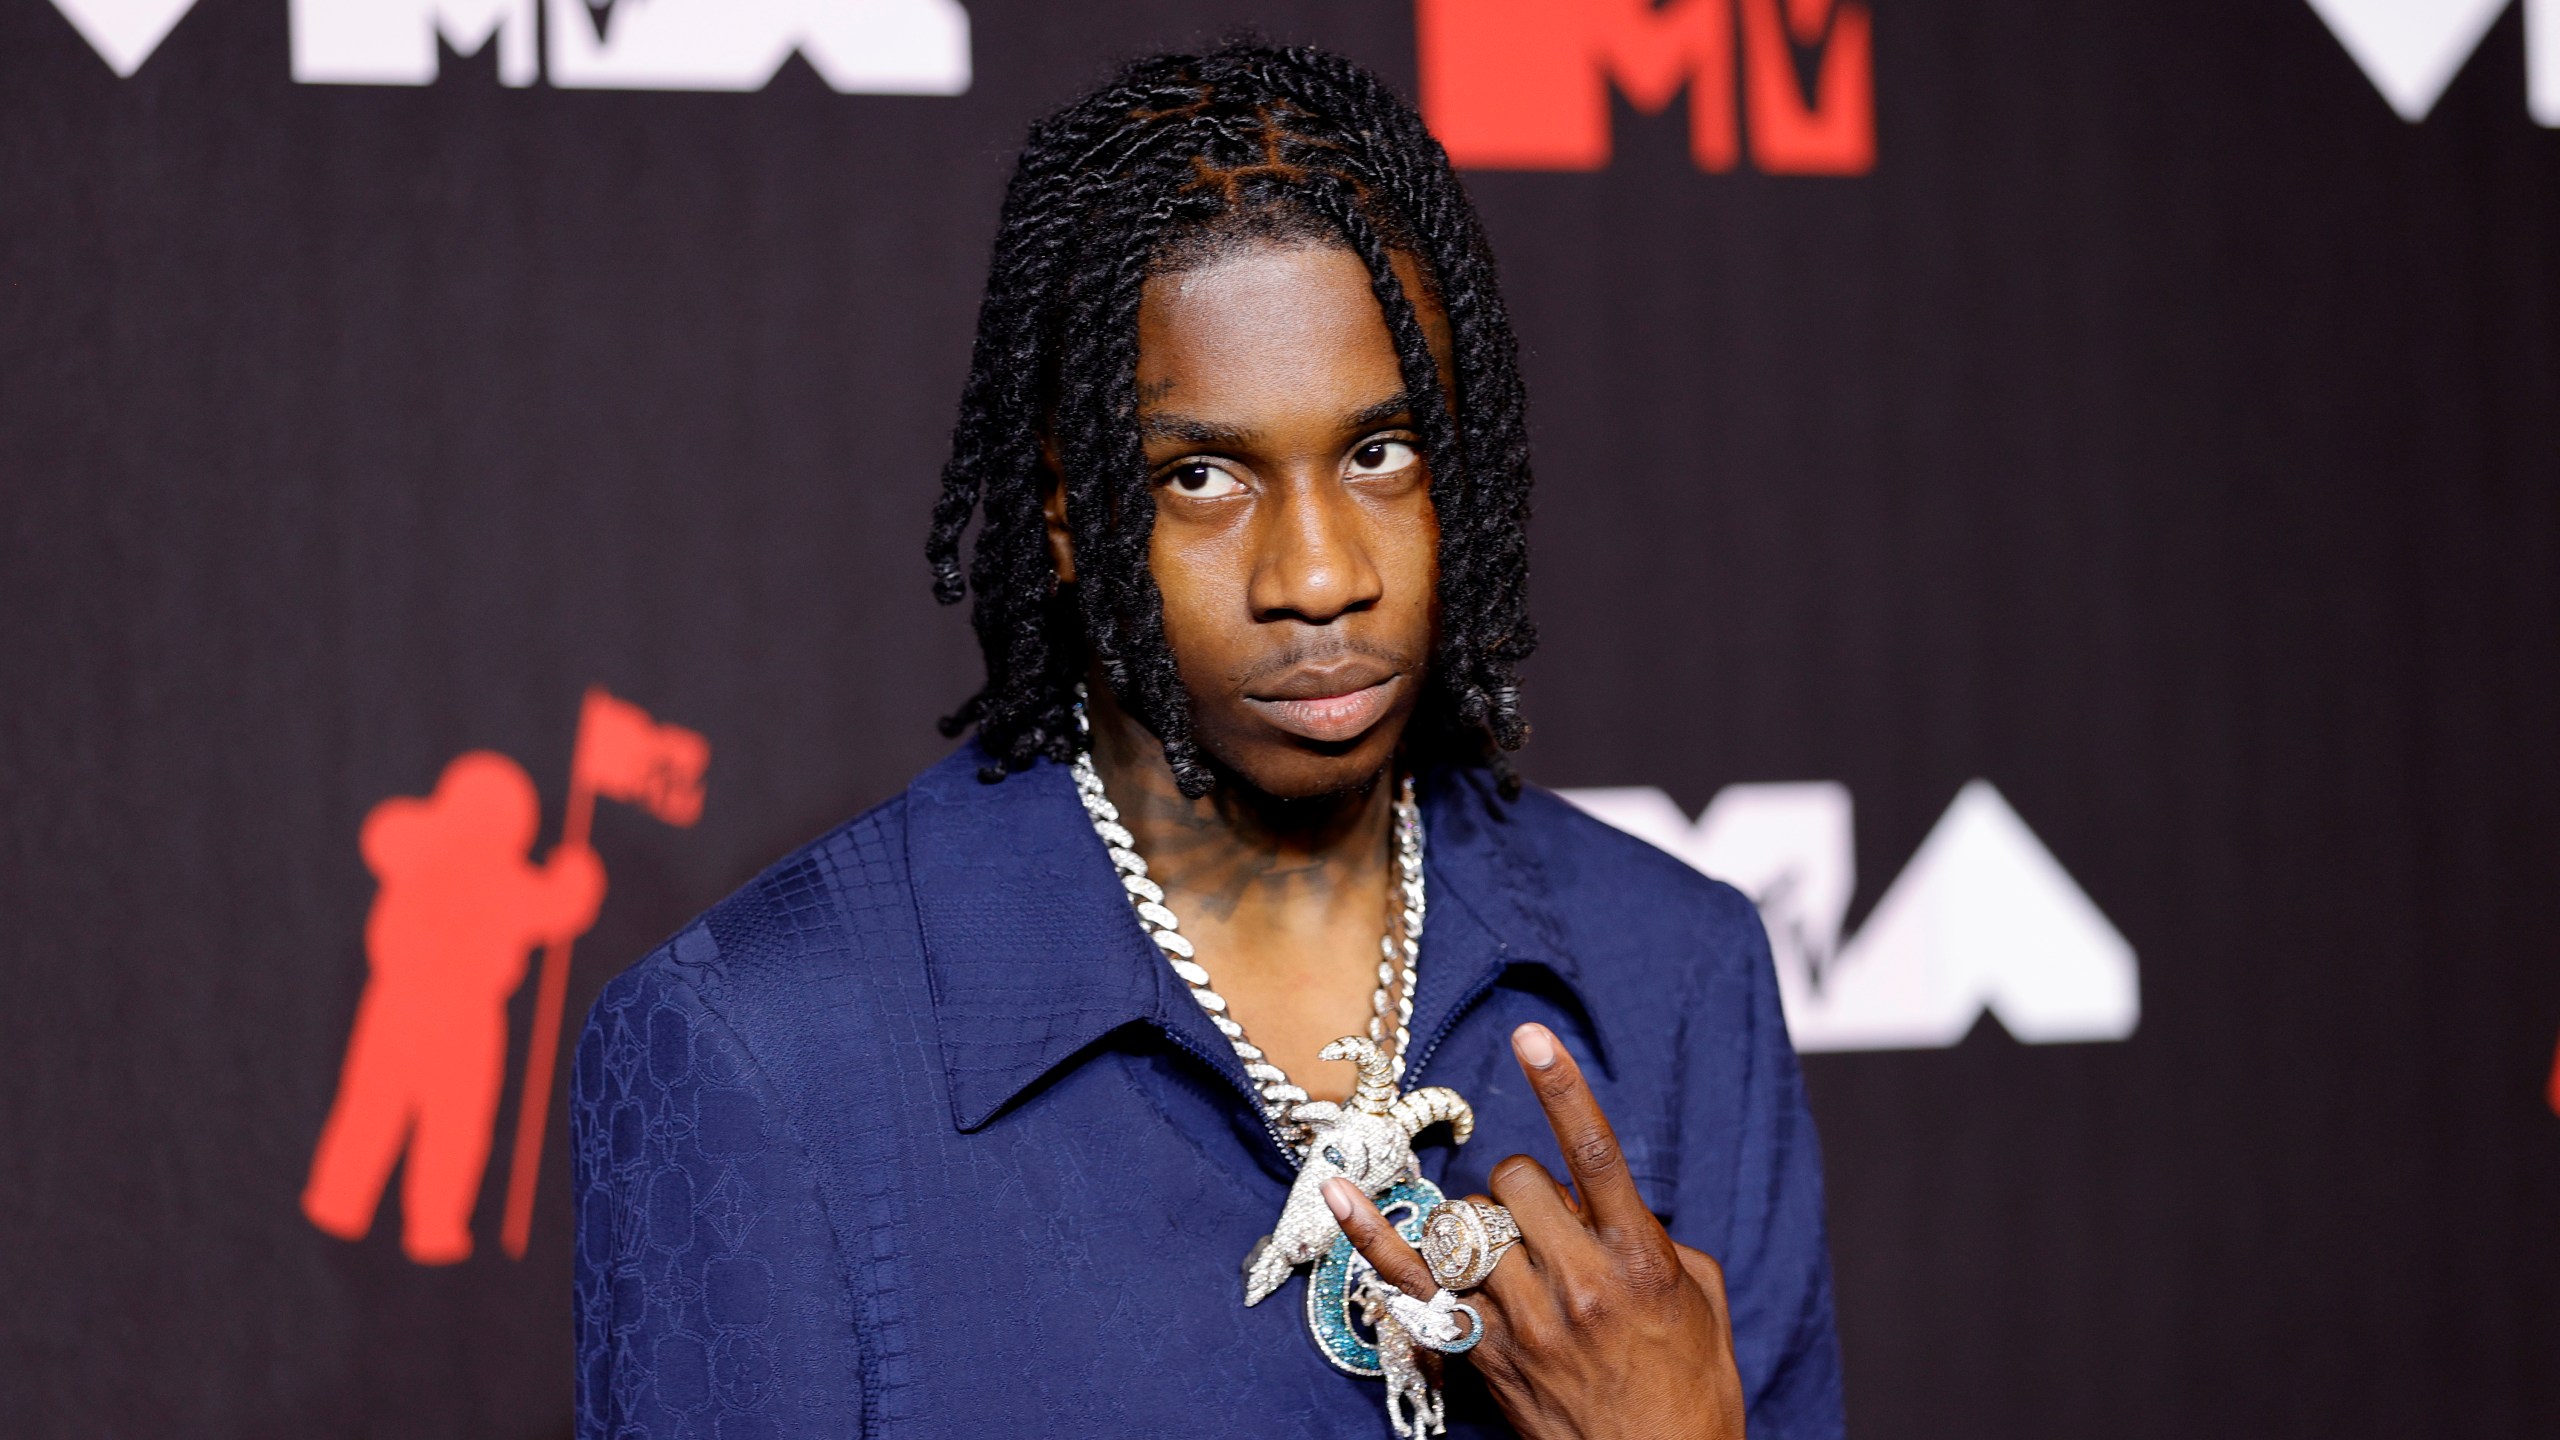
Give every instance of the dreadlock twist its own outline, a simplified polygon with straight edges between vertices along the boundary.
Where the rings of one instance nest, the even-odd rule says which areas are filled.
[[[1201,796],[1216,783],[1195,742],[1148,559],[1154,507],[1137,421],[1137,313],[1146,278],[1193,263],[1223,236],[1327,241],[1348,246],[1366,265],[1415,407],[1439,530],[1440,634],[1410,743],[1441,758],[1491,764],[1508,795],[1518,787],[1504,753],[1523,743],[1516,670],[1536,644],[1526,605],[1527,434],[1515,345],[1480,225],[1441,148],[1412,109],[1364,69],[1323,51],[1231,44],[1210,53],[1137,60],[1104,87],[1033,126],[1005,199],[969,373],[927,545],[937,599],[949,605],[969,593],[988,678],[941,726],[952,736],[974,724],[994,763],[985,778],[1075,753],[1074,687],[1093,663],[1122,702],[1157,736],[1183,793]],[[1452,325],[1456,394],[1451,405],[1415,310],[1389,260],[1412,253]],[[1044,434],[1053,446],[1079,578],[1059,587],[1046,543]],[[972,515],[982,518],[964,585],[960,552]]]

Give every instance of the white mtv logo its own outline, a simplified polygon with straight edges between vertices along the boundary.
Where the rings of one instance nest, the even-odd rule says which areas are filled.
[[[1833,782],[1735,785],[1721,790],[1694,824],[1665,793],[1651,787],[1565,790],[1564,799],[1751,895],[1768,929],[1790,1035],[1800,1051],[1936,1048],[1958,1043],[1987,1008],[2015,1038],[2028,1043],[2123,1040],[2136,1029],[2141,1004],[2134,951],[1990,784],[1978,779],[1965,786],[1854,936],[1841,935],[1856,881],[1849,790]]]
[[[795,50],[834,88],[840,92],[956,94],[966,91],[971,78],[968,17],[957,0],[615,0],[608,19],[590,23],[588,0],[548,0],[549,80],[553,85],[577,88],[653,88],[699,90],[754,90],[766,84]]]
[[[763,87],[795,52],[803,56],[831,87],[842,92],[948,95],[965,92],[972,78],[968,14],[957,0],[289,0],[293,78],[304,83],[422,85],[437,79],[439,42],[470,56],[495,43],[501,82],[520,87],[541,78],[563,88],[747,91]],[[52,0],[120,76],[129,76],[145,61],[196,0]],[[547,37],[547,56],[537,55],[537,34]]]
[[[2509,0],[2308,0],[2311,5],[2395,111],[2413,124],[2426,117]],[[2528,109],[2535,120],[2545,126],[2560,126],[2560,0],[2525,0]]]

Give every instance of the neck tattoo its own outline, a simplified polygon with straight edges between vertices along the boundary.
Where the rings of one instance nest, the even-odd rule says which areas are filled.
[[[1104,844],[1141,924],[1212,1023],[1232,1046],[1260,1095],[1262,1113],[1275,1136],[1296,1159],[1304,1156],[1313,1131],[1293,1113],[1311,1097],[1251,1040],[1213,984],[1148,869],[1104,788],[1088,747],[1079,751],[1071,768],[1080,799]],[[1400,781],[1393,818],[1397,873],[1395,918],[1381,940],[1367,1038],[1388,1055],[1391,1083],[1401,1086],[1406,1067],[1426,901],[1423,874],[1424,834],[1411,778]],[[1389,1019],[1393,1021],[1393,1049],[1387,1049]],[[1077,710],[1080,732],[1086,724],[1081,706]]]
[[[1473,1132],[1473,1110],[1454,1090],[1434,1085],[1399,1094],[1406,1070],[1425,908],[1423,828],[1410,776],[1400,780],[1394,807],[1395,913],[1382,940],[1367,1035],[1337,1039],[1320,1052],[1321,1060],[1351,1060],[1359,1070],[1358,1086],[1346,1102],[1315,1101],[1246,1036],[1211,981],[1105,790],[1092,758],[1089,725],[1081,701],[1074,712],[1085,741],[1070,766],[1077,792],[1146,934],[1242,1062],[1269,1131],[1299,1169],[1278,1221],[1243,1261],[1246,1305],[1268,1298],[1299,1266],[1312,1264],[1306,1291],[1307,1324],[1325,1358],[1347,1373],[1386,1380],[1386,1411],[1393,1433],[1409,1440],[1444,1433],[1442,1396],[1415,1358],[1415,1339],[1387,1306],[1394,1292],[1353,1248],[1321,1196],[1322,1182],[1339,1177],[1360,1186],[1411,1243],[1420,1241],[1423,1216],[1445,1197],[1420,1171],[1411,1142],[1423,1129],[1445,1122],[1459,1145]]]

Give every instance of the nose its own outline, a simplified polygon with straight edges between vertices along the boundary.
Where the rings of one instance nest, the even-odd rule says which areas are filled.
[[[1328,478],[1280,486],[1279,504],[1264,509],[1249,599],[1256,621],[1296,620],[1313,625],[1328,625],[1342,616],[1374,607],[1383,597],[1383,577],[1371,558],[1364,515],[1342,485]]]

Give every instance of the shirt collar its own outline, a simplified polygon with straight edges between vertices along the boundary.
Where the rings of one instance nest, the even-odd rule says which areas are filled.
[[[954,1124],[965,1131],[979,1128],[1050,1073],[1129,1023],[1151,1023],[1250,1093],[1239,1061],[1146,937],[1075,794],[1068,766],[1044,760],[993,785],[977,779],[988,758],[973,743],[918,779],[906,797],[909,859]],[[1514,965],[1539,965],[1560,980],[1589,1019],[1580,976],[1549,907],[1549,888],[1516,828],[1517,809],[1494,800],[1482,776],[1444,771],[1424,783],[1429,909],[1412,1034],[1426,1048],[1456,1014]]]

